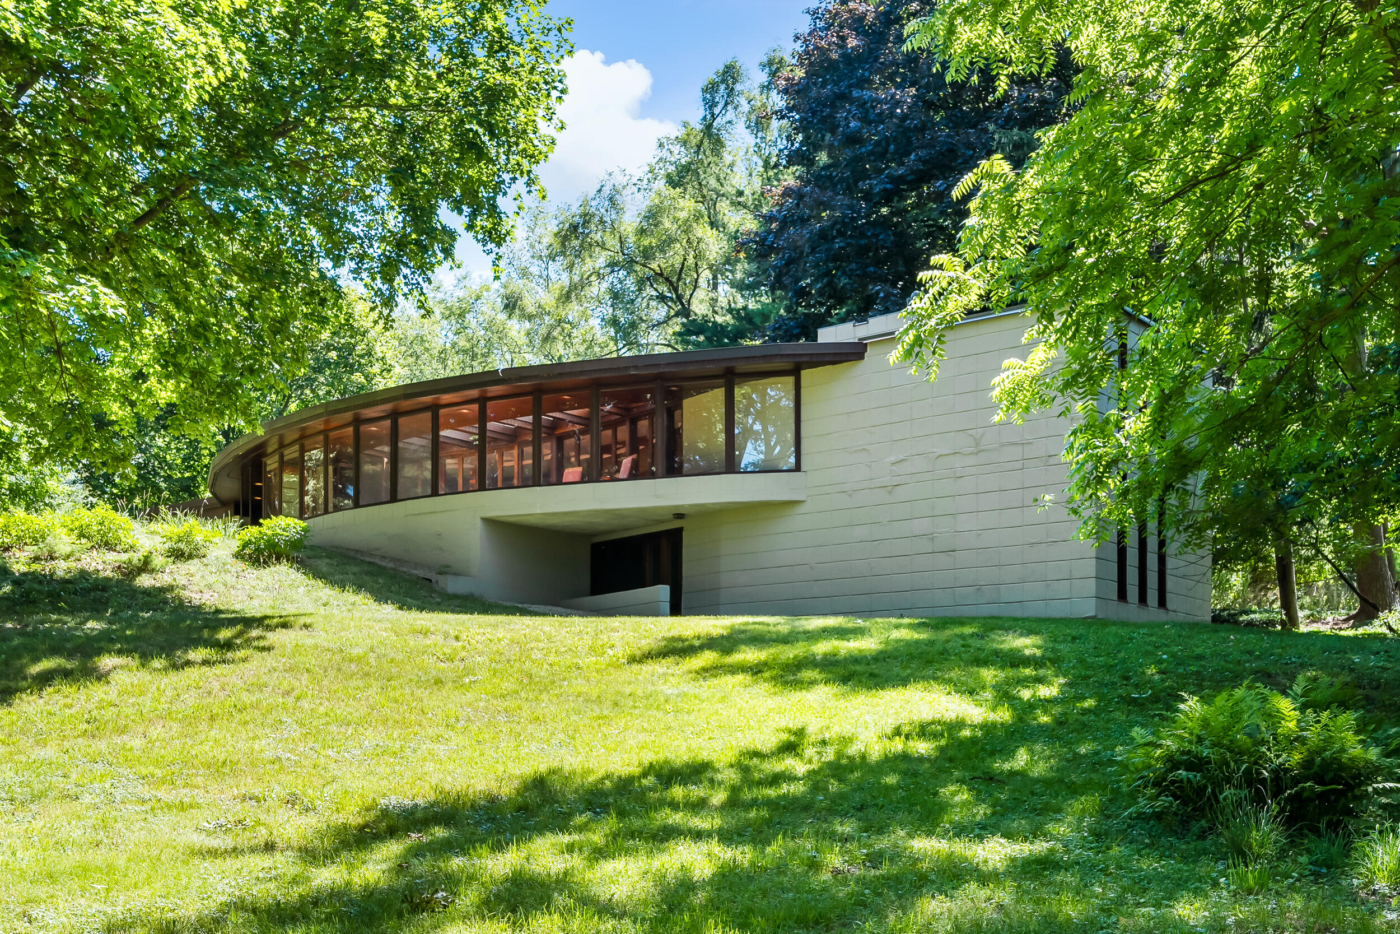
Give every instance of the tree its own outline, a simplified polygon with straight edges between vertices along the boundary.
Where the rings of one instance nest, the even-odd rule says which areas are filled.
[[[770,159],[764,148],[766,123],[755,115],[756,90],[737,61],[729,61],[701,87],[701,119],[660,142],[656,156],[639,178],[612,175],[592,193],[557,214],[550,247],[566,302],[602,309],[600,326],[624,353],[730,343],[750,336],[762,321],[766,300],[736,242],[757,209]]]
[[[252,424],[263,398],[295,380],[313,350],[345,312],[346,282],[355,281],[381,310],[418,296],[434,269],[452,257],[457,234],[440,219],[443,206],[464,217],[469,233],[500,244],[510,228],[499,200],[518,183],[535,187],[534,167],[548,156],[562,84],[563,27],[525,0],[291,0],[270,4],[153,0],[88,3],[21,0],[0,9],[0,258],[0,451],[42,462],[82,458],[101,467],[129,460],[142,424],[161,417],[171,431],[208,438],[221,424]]]
[[[944,62],[951,81],[990,71],[1002,89],[1021,76],[1050,74],[1067,47],[1077,65],[1070,120],[1045,130],[1023,169],[995,155],[971,173],[954,195],[976,192],[955,254],[938,255],[912,308],[899,352],[935,374],[946,329],[974,311],[1021,305],[1030,317],[1027,359],[1008,364],[996,387],[1003,417],[1017,418],[1044,407],[1077,417],[1067,439],[1070,508],[1084,519],[1084,534],[1103,537],[1166,509],[1177,541],[1277,532],[1312,541],[1357,591],[1361,617],[1373,617],[1393,603],[1381,523],[1400,503],[1400,427],[1394,413],[1400,378],[1391,362],[1400,326],[1400,150],[1400,11],[1361,3],[1188,3],[1158,0],[1136,5],[1080,0],[947,0],[914,27],[909,44]],[[1276,512],[1276,522],[1245,525],[1216,506],[1252,478]],[[1131,317],[1149,323],[1120,370],[1117,349]]]
[[[745,250],[766,266],[764,283],[789,304],[770,334],[775,339],[812,338],[816,327],[831,322],[901,311],[917,286],[917,276],[931,254],[951,250],[966,209],[950,195],[961,177],[994,152],[1004,153],[1018,165],[1034,146],[1033,132],[1060,119],[1070,70],[1063,62],[1039,76],[1017,78],[1003,95],[990,83],[948,83],[936,60],[903,49],[905,26],[933,6],[921,0],[902,0],[881,4],[859,0],[828,0],[811,10],[811,26],[799,36],[793,60],[772,71],[785,166],[793,177],[774,185],[756,229],[745,239]]]

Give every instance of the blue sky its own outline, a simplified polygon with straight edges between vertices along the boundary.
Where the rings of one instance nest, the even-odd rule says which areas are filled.
[[[577,48],[603,53],[610,62],[632,59],[647,67],[654,79],[651,97],[642,103],[641,115],[671,120],[687,119],[695,115],[699,85],[729,57],[737,57],[752,68],[773,45],[790,46],[793,33],[808,21],[804,11],[813,0],[671,0],[657,3],[640,0],[552,0],[546,8],[552,15],[574,19],[573,40]]]
[[[813,0],[691,0],[552,0],[546,9],[553,15],[574,20],[572,38],[576,51],[565,65],[571,91],[560,112],[567,126],[557,142],[554,156],[540,171],[551,202],[569,201],[591,190],[609,170],[637,170],[649,160],[658,139],[698,113],[698,92],[703,81],[732,56],[740,59],[754,74],[766,50],[776,46],[790,47],[793,35],[808,22],[805,10]],[[457,247],[463,270],[443,276],[444,284],[463,274],[476,279],[489,274],[490,262],[478,246],[464,236]]]

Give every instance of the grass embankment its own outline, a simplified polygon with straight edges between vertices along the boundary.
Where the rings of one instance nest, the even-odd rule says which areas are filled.
[[[233,562],[225,542],[210,557],[128,582],[102,572],[99,557],[57,576],[18,565],[0,575],[0,930],[609,931],[1394,931],[1383,904],[1361,898],[1342,875],[1286,865],[1265,895],[1243,896],[1222,885],[1224,850],[1216,840],[1121,817],[1128,803],[1114,775],[1114,750],[1187,693],[1209,693],[1254,678],[1280,688],[1308,668],[1353,676],[1372,709],[1393,709],[1400,682],[1400,643],[1377,638],[1208,627],[1025,620],[677,619],[542,618],[436,593],[422,582],[314,550],[297,567],[249,568]]]

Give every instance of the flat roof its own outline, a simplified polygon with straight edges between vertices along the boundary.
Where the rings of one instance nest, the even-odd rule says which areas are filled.
[[[649,378],[658,380],[754,373],[785,367],[810,368],[861,360],[867,355],[864,341],[839,342],[827,341],[755,345],[607,358],[507,368],[400,385],[318,404],[263,423],[263,433],[244,435],[223,448],[210,466],[208,489],[220,502],[236,501],[240,490],[239,467],[248,457],[313,434],[363,421],[433,406],[458,404],[530,393],[544,389],[564,391],[608,383],[623,384]]]

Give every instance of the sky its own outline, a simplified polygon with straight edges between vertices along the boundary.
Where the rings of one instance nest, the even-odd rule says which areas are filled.
[[[637,170],[651,158],[657,139],[675,131],[680,122],[698,116],[700,86],[728,58],[739,58],[756,76],[758,63],[770,47],[791,45],[793,35],[808,22],[804,11],[814,0],[591,0],[551,0],[546,9],[552,16],[572,18],[574,53],[565,64],[569,93],[559,112],[567,127],[558,139],[553,157],[539,171],[551,203],[564,203],[594,188],[605,174],[616,169]],[[480,247],[465,236],[459,241],[458,256],[464,268],[438,277],[445,285],[463,275],[476,280],[490,275],[490,261]]]

